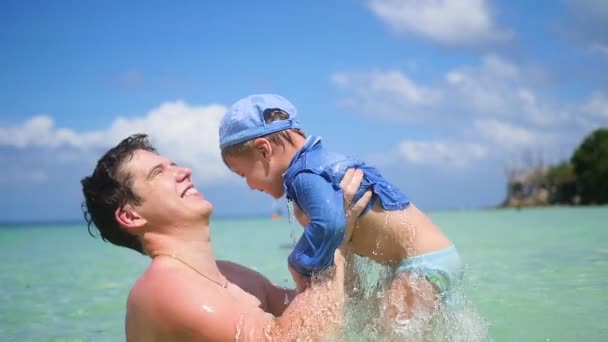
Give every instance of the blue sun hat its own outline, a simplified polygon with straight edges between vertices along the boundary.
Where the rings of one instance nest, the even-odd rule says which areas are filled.
[[[232,105],[220,120],[219,131],[220,149],[237,144],[280,131],[288,129],[301,129],[302,125],[297,118],[297,110],[294,105],[284,98],[275,94],[254,94],[239,100]],[[274,121],[267,124],[263,115],[276,110],[282,111],[289,114],[289,119]]]

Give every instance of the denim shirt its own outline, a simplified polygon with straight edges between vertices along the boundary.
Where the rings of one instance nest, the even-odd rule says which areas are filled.
[[[287,199],[294,202],[308,217],[310,222],[288,258],[289,265],[299,274],[309,277],[312,273],[333,265],[334,252],[344,239],[346,220],[343,202],[343,193],[339,184],[347,169],[354,167],[363,170],[364,176],[361,185],[354,198],[353,203],[357,201],[367,190],[373,190],[372,198],[361,215],[365,214],[378,199],[384,209],[390,211],[404,209],[410,204],[407,196],[389,182],[374,168],[354,159],[328,151],[322,146],[320,137],[310,136],[291,161],[284,176],[284,188]]]

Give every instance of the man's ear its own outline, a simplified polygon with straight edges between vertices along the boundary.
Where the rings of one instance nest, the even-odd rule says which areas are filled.
[[[272,145],[268,139],[262,138],[258,138],[253,141],[253,144],[255,151],[261,155],[263,159],[268,159],[272,154]]]
[[[128,204],[115,210],[115,218],[117,222],[128,230],[137,230],[143,226],[147,222],[144,218],[140,216],[132,205]]]

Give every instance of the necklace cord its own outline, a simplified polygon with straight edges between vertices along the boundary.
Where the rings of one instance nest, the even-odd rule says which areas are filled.
[[[155,258],[161,256],[168,257],[173,259],[183,264],[201,276],[214,283],[223,288],[227,288],[228,284],[228,281],[226,277],[224,277],[224,282],[222,283],[216,280],[215,280],[201,272],[197,269],[176,256],[176,255],[172,254],[160,253],[153,255],[152,258]]]

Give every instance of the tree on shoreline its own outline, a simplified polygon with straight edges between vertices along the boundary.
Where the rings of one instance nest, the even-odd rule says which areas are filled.
[[[587,136],[575,151],[570,159],[555,166],[545,166],[540,159],[534,163],[527,163],[527,167],[521,169],[509,168],[507,174],[508,181],[507,196],[502,206],[514,207],[562,204],[608,204],[608,129],[600,127]]]
[[[608,129],[597,129],[586,138],[575,152],[571,160],[576,175],[578,190],[583,204],[603,204],[608,203]]]
[[[569,161],[565,161],[554,167],[548,169],[544,176],[543,181],[545,188],[549,190],[550,194],[549,202],[552,204],[577,204],[577,184],[573,166]]]

